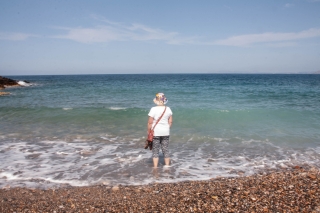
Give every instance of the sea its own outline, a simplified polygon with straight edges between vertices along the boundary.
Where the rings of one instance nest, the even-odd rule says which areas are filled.
[[[196,180],[206,180],[218,177],[235,177],[246,176],[276,169],[283,169],[299,166],[309,166],[320,168],[320,75],[310,74],[109,74],[107,75],[54,75],[32,76],[3,76],[17,80],[29,82],[27,86],[5,88],[10,95],[0,96],[0,188],[16,187],[39,188],[56,188],[68,186],[112,185],[143,185],[153,183],[165,183]],[[163,92],[173,113],[173,124],[171,130],[169,147],[171,158],[171,167],[164,167],[164,155],[160,154],[159,169],[153,168],[152,152],[144,147],[147,134],[148,111],[154,106],[153,99],[158,92]]]

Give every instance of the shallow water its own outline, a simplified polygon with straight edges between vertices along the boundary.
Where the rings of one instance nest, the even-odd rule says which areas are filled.
[[[146,184],[152,182],[173,182],[185,180],[199,180],[222,176],[249,175],[264,169],[306,164],[320,167],[320,75],[252,75],[178,74],[164,75],[90,75],[68,76],[12,76],[13,79],[30,81],[33,86],[5,89],[12,95],[0,97],[0,186],[58,187],[62,184],[81,185],[90,185],[103,182],[107,184]],[[160,159],[160,166],[158,170],[153,170],[151,151],[143,149],[146,132],[147,115],[153,104],[152,99],[157,92],[164,92],[169,100],[168,104],[173,112],[174,123],[171,131],[170,146],[173,166],[164,169],[162,155]]]

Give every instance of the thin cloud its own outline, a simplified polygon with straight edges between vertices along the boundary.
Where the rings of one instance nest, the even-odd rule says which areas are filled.
[[[126,40],[126,35],[116,30],[111,27],[103,26],[98,26],[100,27],[92,28],[68,28],[56,27],[56,29],[67,31],[67,33],[63,35],[60,35],[52,36],[52,38],[67,39],[82,43],[90,43],[103,42],[107,42],[121,40]]]
[[[0,40],[4,40],[19,41],[25,40],[31,37],[40,37],[38,36],[33,34],[17,33],[12,33],[0,32]]]
[[[297,43],[295,42],[278,42],[274,43],[267,43],[266,46],[273,47],[290,47],[297,46]]]
[[[212,45],[235,46],[248,46],[261,43],[276,47],[285,46],[291,46],[296,45],[295,40],[311,38],[316,37],[320,37],[320,28],[311,28],[311,29],[299,32],[283,33],[268,32],[259,34],[251,34],[235,36],[224,39],[206,42],[203,37],[195,36],[183,36],[177,32],[171,32],[156,28],[153,28],[142,24],[136,23],[129,25],[121,23],[113,22],[104,18],[104,17],[93,15],[92,18],[103,24],[95,27],[85,28],[77,27],[79,28],[66,28],[58,27],[57,29],[65,31],[67,32],[65,34],[53,36],[53,38],[67,39],[82,43],[94,43],[120,41],[158,41],[173,45],[189,44],[198,45]]]
[[[175,38],[177,35],[178,37],[178,33],[174,32],[166,32],[162,30],[158,29],[151,28],[140,24],[133,24],[132,26],[128,28],[132,34],[131,40],[162,40],[168,42],[169,42]]]
[[[284,5],[286,6],[284,7],[289,8],[294,6],[294,4],[292,4],[288,3]]]
[[[320,28],[313,28],[299,32],[281,33],[269,32],[258,34],[249,34],[234,36],[223,39],[210,41],[210,38],[195,36],[184,36],[177,32],[171,31],[167,31],[157,28],[150,27],[139,23],[130,24],[126,24],[109,21],[103,17],[97,16],[92,16],[92,18],[98,21],[100,25],[96,25],[95,27],[54,27],[54,29],[64,32],[61,34],[50,36],[51,38],[66,39],[81,43],[105,43],[119,41],[130,41],[153,42],[161,42],[173,45],[191,44],[194,45],[210,45],[233,46],[248,46],[258,44],[265,44],[269,46],[279,47],[282,46],[292,46],[297,44],[296,41],[298,40],[310,38],[320,37]],[[33,34],[17,33],[0,33],[0,40],[9,40],[16,41],[25,40],[31,37],[41,37]]]
[[[273,32],[258,34],[252,34],[244,35],[229,37],[229,38],[215,41],[211,44],[216,45],[237,46],[246,46],[259,43],[277,42],[281,42],[290,41],[309,38],[320,37],[320,29],[315,28],[311,28],[311,29],[295,33],[273,33]]]
[[[162,41],[169,44],[180,44],[188,42],[192,42],[193,39],[180,38],[179,33],[175,32],[168,32],[160,29],[154,28],[149,27],[141,24],[136,24],[126,25],[119,23],[112,22],[101,17],[95,16],[94,18],[105,23],[102,25],[90,28],[80,28],[82,27],[74,28],[56,27],[56,29],[62,30],[66,31],[66,34],[60,35],[52,36],[53,38],[68,39],[78,42],[85,43],[97,43],[101,42],[122,41]]]

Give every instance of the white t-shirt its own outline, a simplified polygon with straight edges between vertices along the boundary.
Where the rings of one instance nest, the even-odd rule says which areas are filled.
[[[170,134],[170,126],[168,120],[171,115],[172,117],[172,112],[170,108],[168,107],[166,107],[166,110],[160,121],[159,121],[154,130],[154,136],[169,136]],[[165,106],[155,106],[154,108],[153,106],[148,114],[148,116],[153,117],[153,120],[152,129],[153,127],[164,111],[165,107]]]

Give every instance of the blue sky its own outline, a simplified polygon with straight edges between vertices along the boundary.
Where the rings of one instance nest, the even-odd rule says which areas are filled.
[[[54,1],[32,0],[12,0],[0,2],[0,75],[92,74],[125,73],[309,73],[320,71],[320,0],[293,0],[289,1],[275,0],[249,0],[193,1],[185,0],[181,1],[169,0],[156,1],[150,0],[119,1],[111,0],[66,0]]]

